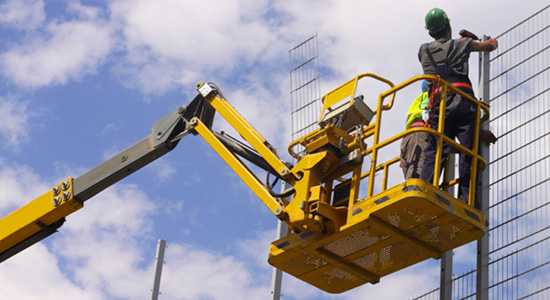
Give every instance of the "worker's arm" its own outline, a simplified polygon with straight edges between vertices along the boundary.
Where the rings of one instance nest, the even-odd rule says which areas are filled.
[[[490,52],[498,48],[498,43],[496,39],[490,39],[482,42],[474,41],[471,42],[471,43],[473,50],[473,51],[484,52]]]

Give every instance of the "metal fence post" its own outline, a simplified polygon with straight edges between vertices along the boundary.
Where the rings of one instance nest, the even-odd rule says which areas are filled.
[[[153,286],[151,290],[151,300],[157,300],[160,293],[160,284],[162,269],[164,262],[164,254],[166,245],[166,241],[162,239],[159,239],[157,244],[156,261],[155,272],[153,280]]]
[[[476,300],[484,300],[488,299],[488,290],[489,274],[488,270],[489,262],[489,231],[486,227],[486,233],[477,243],[477,267],[476,290]],[[487,164],[487,169],[479,175],[478,185],[476,190],[478,199],[481,203],[481,209],[489,221],[489,197],[490,173],[489,164],[490,160],[489,151],[489,145],[484,142],[480,142],[480,153]],[[490,58],[488,52],[480,52],[480,64],[479,69],[480,73],[479,80],[479,88],[481,100],[489,101],[490,97],[490,89],[489,85],[490,75]],[[489,120],[481,126],[481,130],[489,130]],[[482,40],[486,40],[489,38],[485,35]]]

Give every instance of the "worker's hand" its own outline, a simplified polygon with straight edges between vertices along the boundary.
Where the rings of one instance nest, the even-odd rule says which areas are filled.
[[[498,47],[498,41],[496,39],[492,38],[490,38],[490,41],[494,42],[494,49],[496,50]]]
[[[481,137],[482,141],[489,143],[494,144],[497,140],[496,136],[489,130],[482,130],[481,133]]]
[[[494,39],[490,38],[489,40],[486,40],[482,42],[474,41],[471,42],[472,47],[474,52],[475,51],[479,51],[488,52],[495,50],[498,46],[498,42]]]

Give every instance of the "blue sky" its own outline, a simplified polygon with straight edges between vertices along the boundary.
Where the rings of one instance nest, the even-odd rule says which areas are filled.
[[[372,72],[398,83],[421,73],[416,56],[419,44],[430,40],[423,27],[423,16],[431,8],[437,5],[448,12],[455,33],[463,27],[479,34],[497,35],[547,5],[546,1],[531,1],[529,6],[513,1],[383,1],[298,1],[234,0],[202,1],[180,0],[29,1],[5,0],[0,2],[0,146],[0,217],[5,215],[42,194],[68,176],[76,177],[149,134],[151,126],[155,121],[179,106],[188,104],[196,94],[194,87],[199,80],[216,82],[232,104],[284,155],[290,138],[288,50],[316,32],[319,37],[322,91],[327,92],[360,73]],[[70,216],[59,232],[0,265],[0,299],[141,299],[149,297],[157,239],[164,238],[168,244],[161,287],[162,299],[268,299],[270,290],[271,268],[267,263],[268,246],[275,236],[276,219],[200,137],[188,136],[169,154],[86,202],[83,209]],[[288,276],[283,279],[283,299],[361,299],[383,294],[389,299],[408,299],[432,289],[439,283],[438,261],[431,261],[386,277],[377,286],[367,285],[340,295],[328,295]],[[473,260],[471,245],[456,251],[455,261],[466,270]],[[408,104],[396,108],[396,116],[388,120],[398,130],[402,125]],[[477,80],[476,55],[471,58],[472,80]],[[216,129],[227,129],[222,122],[216,121]],[[413,100],[415,90],[403,98]]]

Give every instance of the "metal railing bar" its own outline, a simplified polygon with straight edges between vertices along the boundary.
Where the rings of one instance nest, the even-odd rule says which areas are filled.
[[[550,69],[550,66],[549,66],[544,69],[529,77],[523,81],[517,84],[516,85],[500,94],[489,100],[489,103],[496,101],[496,99],[511,91],[520,86]]]
[[[504,199],[489,207],[489,209],[492,209],[499,205],[503,204],[512,199],[523,193],[524,193],[545,183],[549,181],[550,181],[550,178],[547,178],[547,179],[525,189],[517,193],[512,195],[505,199]]]
[[[534,139],[531,141],[512,151],[511,151],[495,160],[494,160],[489,163],[489,167],[490,166],[507,157],[515,153],[544,138],[550,135],[550,132],[547,132],[547,133]]]
[[[533,100],[537,99],[540,95],[541,96],[547,92],[550,91],[550,88],[548,88],[533,96],[521,103],[520,103],[513,108],[501,114],[493,119],[490,120],[490,122],[493,122],[497,120],[507,114],[517,109],[522,108],[522,106]]]
[[[496,37],[497,39],[501,37],[515,29],[528,21],[533,18],[540,14],[547,9],[550,8],[550,5],[548,5],[548,6],[542,9],[528,18],[517,24],[509,29],[498,36]]]
[[[543,228],[524,237],[516,240],[512,242],[498,248],[494,249],[488,253],[489,255],[499,251],[506,248],[519,242],[527,239],[544,231],[550,228],[550,226],[546,226],[548,227]]]
[[[550,202],[548,202],[540,206],[530,210],[522,214],[518,215],[517,216],[507,220],[507,221],[500,224],[490,229],[489,232],[491,231],[499,228],[523,217],[537,210],[550,204]]]
[[[514,172],[511,173],[506,176],[499,179],[489,184],[489,187],[491,187],[496,184],[518,173],[525,170],[530,167],[550,157],[550,154],[547,155],[533,162],[526,166],[519,169]]]
[[[532,58],[536,57],[536,56],[550,48],[550,45],[546,47],[525,59],[521,61],[515,65],[509,68],[505,71],[494,77],[489,80],[489,83],[498,78],[506,74],[514,69],[519,66],[526,62]]]
[[[511,51],[515,48],[524,43],[530,39],[534,37],[549,28],[550,28],[550,25],[548,25],[545,27],[533,34],[521,41],[517,43],[512,47],[503,52],[491,59],[490,60],[489,62],[491,62],[496,59]]]
[[[516,299],[519,300],[526,299],[528,298],[535,295],[543,292],[549,289],[550,289],[550,286],[548,286],[544,288],[527,295],[521,298]]]

